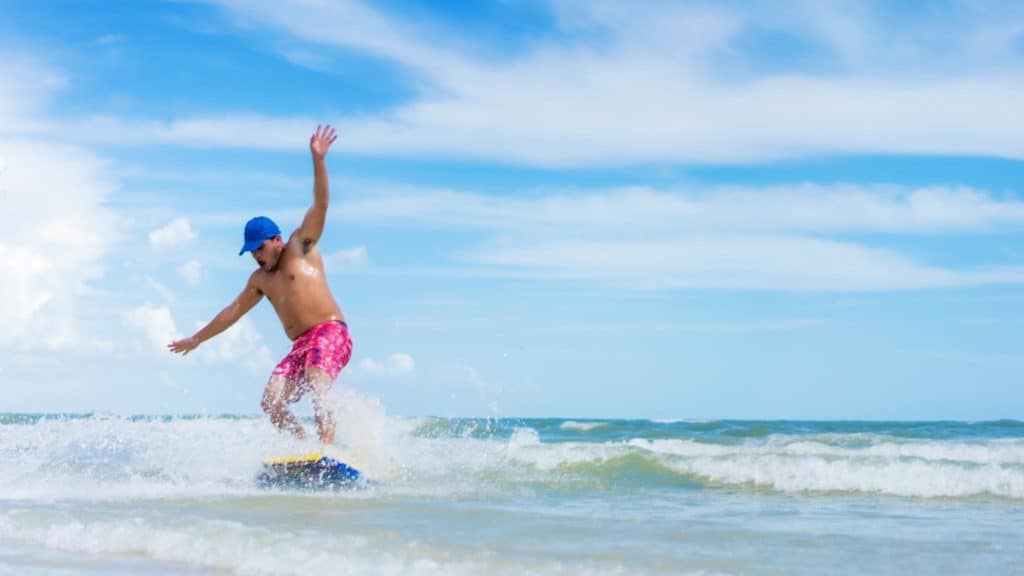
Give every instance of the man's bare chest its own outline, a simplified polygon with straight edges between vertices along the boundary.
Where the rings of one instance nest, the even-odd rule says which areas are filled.
[[[296,259],[282,264],[277,270],[272,273],[267,274],[261,279],[260,286],[265,295],[272,301],[283,299],[290,295],[307,291],[323,282],[321,271],[314,265],[302,259]]]

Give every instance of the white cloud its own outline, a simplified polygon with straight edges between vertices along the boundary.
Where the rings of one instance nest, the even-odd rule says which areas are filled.
[[[270,117],[256,114],[242,115],[231,114],[224,116],[198,117],[184,118],[167,122],[126,120],[109,116],[92,116],[74,121],[76,137],[86,140],[118,145],[155,144],[164,144],[206,148],[224,147],[233,148],[250,148],[264,150],[294,150],[297,144],[308,140],[310,133],[317,124],[317,120],[309,117]],[[55,125],[46,128],[52,132],[60,128]]]
[[[109,47],[121,44],[125,41],[125,37],[120,34],[106,34],[91,40],[88,44],[92,47]]]
[[[171,374],[165,371],[158,371],[156,374],[158,380],[160,384],[167,388],[174,389],[181,389],[181,387],[176,381]]]
[[[449,190],[421,190],[382,186],[397,193],[381,194],[372,191],[361,199],[349,201],[338,211],[340,218],[383,225],[482,230],[492,235],[483,244],[462,253],[463,261],[476,266],[453,273],[540,278],[580,278],[610,281],[646,289],[857,291],[900,290],[1024,282],[1020,266],[1002,256],[993,256],[995,264],[953,268],[927,262],[927,254],[913,256],[852,241],[848,235],[924,235],[936,246],[935,262],[945,260],[939,244],[942,236],[1014,232],[1024,226],[1024,203],[1015,196],[964,187],[919,187],[799,184],[762,187],[697,187],[669,190],[630,188],[581,193],[552,192],[545,195],[494,196]],[[827,238],[845,234],[841,241]]]
[[[332,265],[336,265],[347,269],[352,268],[358,268],[366,265],[368,261],[367,250],[365,246],[358,246],[348,249],[340,250],[328,255],[325,259]]]
[[[412,372],[416,364],[410,355],[403,353],[394,353],[389,358],[389,365],[394,372],[401,375],[408,374]]]
[[[529,276],[609,280],[644,289],[827,291],[840,292],[900,290],[1024,282],[1024,266],[984,269],[959,270],[921,264],[893,251],[870,248],[851,243],[792,236],[710,236],[668,241],[594,242],[569,242],[479,251],[469,255],[473,261],[518,270]]]
[[[248,317],[243,317],[226,331],[203,343],[197,351],[204,362],[209,365],[221,363],[234,363],[238,362],[251,373],[258,376],[268,376],[274,365],[274,361],[269,349],[263,342],[262,337]],[[204,324],[199,323],[197,329]]]
[[[548,231],[577,235],[599,233],[605,236],[628,231],[645,234],[656,232],[769,232],[938,234],[989,231],[1024,225],[1024,202],[1013,196],[998,197],[988,191],[965,187],[908,187],[877,185],[829,185],[801,184],[754,187],[686,187],[662,190],[639,187],[568,193],[554,191],[547,194],[500,196],[449,190],[417,189],[388,184],[379,186],[388,193],[369,194],[358,200],[347,200],[337,212],[342,220],[424,227],[486,229],[503,232],[528,230],[529,237]]]
[[[479,56],[470,42],[438,42],[435,30],[359,2],[308,3],[301,0],[254,2],[215,0],[243,24],[269,25],[294,41],[371,53],[411,70],[422,95],[391,110],[337,121],[341,138],[334,149],[365,153],[473,157],[540,165],[629,164],[639,162],[733,162],[840,153],[976,154],[1024,158],[1024,115],[1014,114],[1024,81],[1020,74],[1021,10],[992,12],[954,3],[926,22],[886,22],[875,8],[858,9],[848,4],[794,3],[785,12],[756,2],[742,9],[661,2],[557,2],[555,8],[569,40],[548,39],[501,58]],[[102,136],[112,129],[116,140],[187,143],[191,145],[292,148],[313,122],[299,119],[231,115],[117,127],[110,118],[82,133]],[[783,68],[766,66],[757,33],[775,32],[808,46],[805,57],[827,58],[829,73],[795,63]]]
[[[375,377],[398,377],[407,375],[412,373],[415,367],[415,360],[408,354],[399,352],[391,354],[385,361],[380,362],[370,358],[364,358],[359,362],[358,367],[361,372],[367,375]]]
[[[499,383],[492,383],[483,378],[475,367],[460,361],[455,368],[457,378],[477,391],[490,394],[499,393],[503,392],[503,385]]]
[[[289,44],[362,51],[390,60],[413,74],[408,81],[420,93],[394,108],[334,120],[341,136],[333,150],[367,154],[476,158],[544,166],[628,165],[636,163],[751,162],[833,154],[952,154],[1024,158],[1024,115],[1016,113],[1018,96],[1024,89],[1019,46],[1024,33],[1022,9],[984,10],[959,2],[898,23],[884,20],[885,7],[859,8],[848,3],[795,2],[782,12],[769,4],[754,3],[741,8],[666,2],[554,2],[561,30],[500,58],[466,40],[439,43],[436,29],[357,1],[336,2],[212,0],[248,29],[254,24],[278,30]],[[230,113],[156,121],[97,116],[58,124],[21,126],[20,131],[69,132],[76,138],[120,145],[154,144],[292,150],[308,136],[316,118]],[[792,61],[766,59],[757,39],[767,32],[807,47]]]
[[[150,246],[158,248],[167,248],[185,244],[194,240],[199,235],[196,231],[192,229],[190,222],[184,218],[176,218],[163,227],[150,232],[148,236]]]
[[[183,264],[176,269],[179,275],[185,279],[187,283],[193,286],[197,286],[201,282],[202,270],[202,266],[200,262],[196,260],[193,260]]]
[[[63,75],[40,60],[8,50],[0,60],[0,204],[5,223],[4,238],[0,243],[0,251],[8,257],[10,268],[0,286],[0,348],[16,348],[21,350],[69,348],[81,345],[78,328],[82,312],[78,307],[79,299],[89,290],[91,283],[104,275],[110,247],[118,240],[118,214],[108,207],[108,199],[118,186],[107,161],[84,148],[59,142],[59,138],[26,138],[13,135],[40,131],[52,96],[67,83]]]
[[[979,254],[970,267],[948,265],[943,242],[972,235],[1013,234],[1024,225],[1024,201],[1011,194],[958,186],[830,185],[804,184],[761,186],[685,186],[663,189],[635,187],[587,191],[534,191],[530,194],[494,195],[447,189],[418,188],[387,183],[360,182],[361,197],[344,201],[331,218],[360,224],[408,229],[476,230],[484,233],[481,242],[454,254],[458,267],[378,268],[374,273],[483,277],[584,278],[611,281],[637,287],[667,289],[864,291],[899,290],[1023,282],[1017,258],[1009,253]],[[891,238],[908,235],[925,237],[912,256],[892,247]],[[360,249],[341,251],[357,262]]]
[[[154,307],[148,303],[122,313],[122,323],[127,327],[136,331],[144,336],[149,345],[146,349],[160,353],[166,353],[166,345],[180,337],[169,308],[163,307]]]
[[[146,281],[147,285],[159,294],[166,302],[174,302],[176,296],[174,292],[169,288],[150,277],[146,277]]]
[[[106,201],[117,185],[110,177],[106,162],[82,148],[37,140],[0,138],[0,154],[5,168],[0,173],[0,191],[6,228],[0,249],[11,261],[7,276],[0,286],[0,322],[6,327],[0,335],[0,347],[37,348],[65,348],[78,345],[76,304],[91,282],[104,275],[107,251],[117,239],[116,213],[106,206]],[[7,82],[0,69],[0,87]],[[0,126],[7,120],[0,108]],[[59,162],[60,169],[54,169],[54,162]]]
[[[440,70],[458,69],[462,64],[461,58],[438,46],[442,43],[429,41],[413,23],[392,18],[361,2],[348,0],[332,2],[304,3],[278,2],[274,1],[256,2],[241,0],[216,0],[210,3],[222,5],[245,25],[252,23],[270,23],[303,40],[319,44],[352,48],[376,54],[393,60],[422,73],[436,73]]]
[[[0,316],[4,321],[4,325],[18,328],[26,326],[32,319],[34,314],[54,296],[53,292],[43,289],[45,277],[53,270],[46,258],[36,252],[21,246],[9,246],[0,242],[0,251],[8,255],[10,269],[16,273],[4,283],[4,294],[0,301]]]
[[[17,134],[41,129],[38,119],[56,91],[66,85],[66,80],[63,75],[45,64],[35,59],[21,54],[5,51],[4,58],[0,59],[0,134]]]

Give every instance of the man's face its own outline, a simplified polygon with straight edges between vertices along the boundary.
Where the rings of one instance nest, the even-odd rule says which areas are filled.
[[[277,266],[281,251],[280,248],[281,244],[281,240],[278,235],[277,237],[266,239],[261,246],[252,252],[253,257],[261,269],[265,271],[273,271]]]

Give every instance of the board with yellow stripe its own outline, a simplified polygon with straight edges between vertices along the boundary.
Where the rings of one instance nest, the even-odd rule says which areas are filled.
[[[313,453],[303,455],[279,457],[264,461],[262,469],[255,479],[257,485],[264,488],[278,488],[308,490],[319,490],[355,487],[361,476],[359,471],[340,461],[320,453]]]

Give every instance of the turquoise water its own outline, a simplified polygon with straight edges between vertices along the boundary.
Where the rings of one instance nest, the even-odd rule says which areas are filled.
[[[463,420],[389,417],[376,402],[353,393],[340,401],[339,451],[374,481],[357,489],[330,494],[258,490],[251,481],[264,458],[316,449],[279,436],[262,418],[233,416],[156,417],[24,415],[0,414],[0,571],[13,574],[182,573],[309,574],[1024,574],[1024,422],[801,422],[526,419]]]

